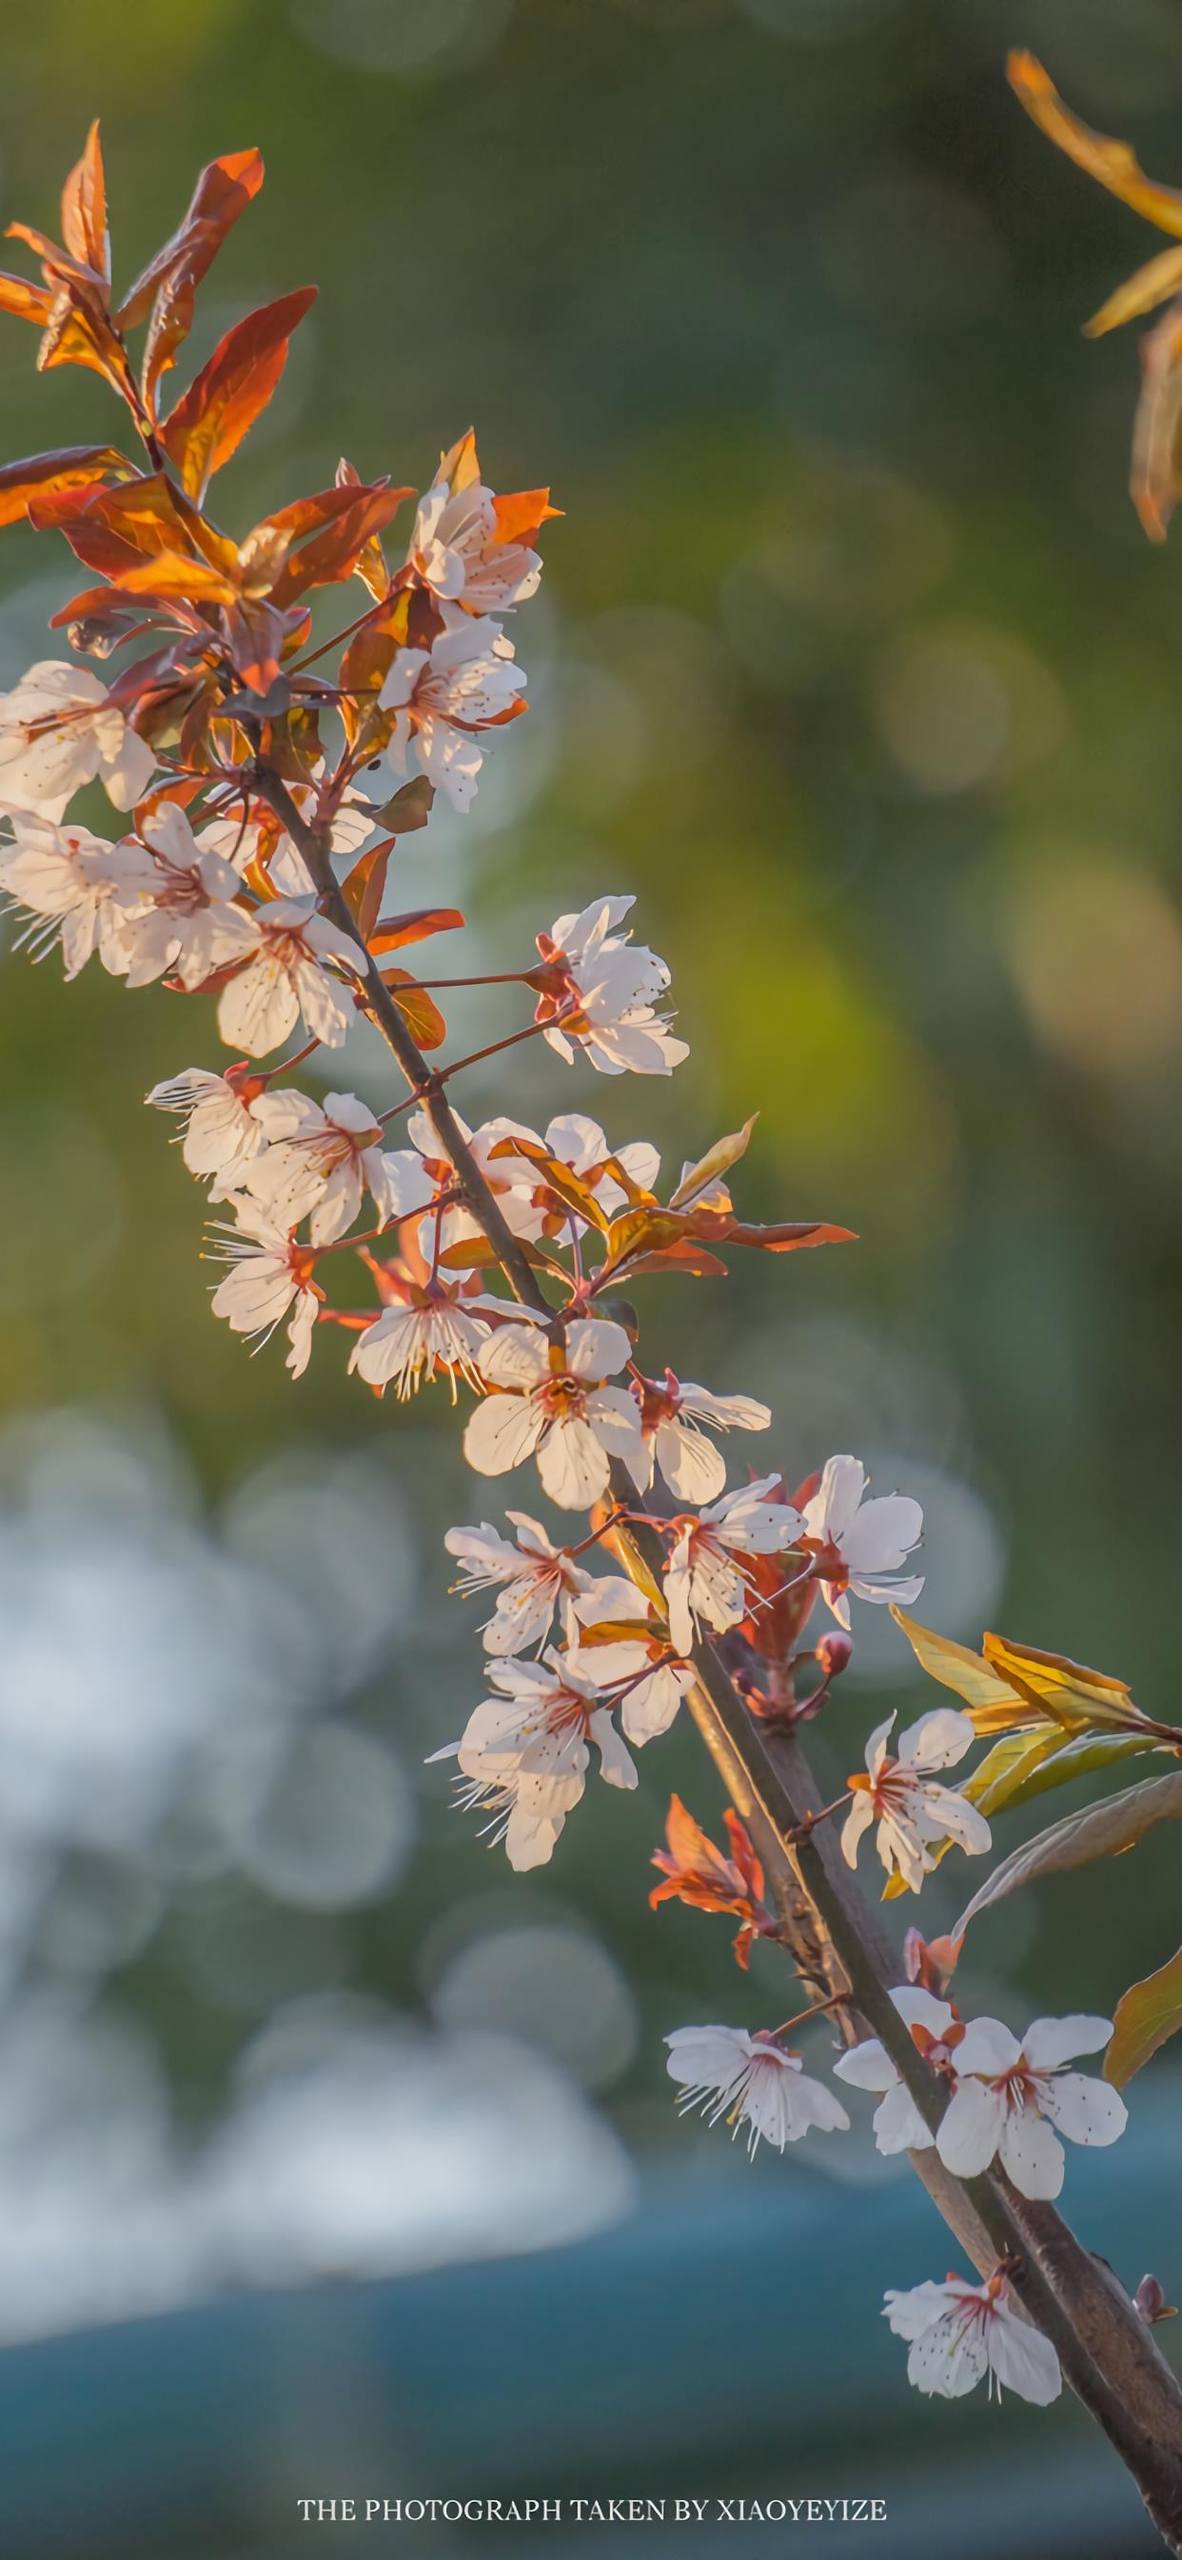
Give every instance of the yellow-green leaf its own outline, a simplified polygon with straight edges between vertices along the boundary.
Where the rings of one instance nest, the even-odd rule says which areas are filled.
[[[1182,2027],[1182,1948],[1161,1969],[1130,1987],[1116,2006],[1115,2031],[1105,2059],[1104,2076],[1117,2087],[1123,2087],[1170,2037]]]
[[[669,1206],[674,1209],[686,1207],[722,1178],[730,1168],[746,1152],[758,1115],[750,1116],[739,1131],[723,1137],[699,1160],[688,1168],[670,1199]]]
[[[896,1605],[890,1612],[912,1647],[920,1666],[934,1679],[962,1698],[979,1733],[990,1734],[1045,1721],[1045,1710],[1038,1710],[1022,1697],[980,1655],[923,1626]]]

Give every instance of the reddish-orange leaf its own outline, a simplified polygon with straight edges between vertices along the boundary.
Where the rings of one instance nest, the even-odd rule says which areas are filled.
[[[344,502],[331,522],[327,522],[295,551],[290,553],[274,584],[271,595],[277,604],[288,604],[310,588],[341,582],[352,574],[357,561],[374,534],[388,523],[404,500],[414,493],[409,489],[375,485],[354,490],[347,487],[331,494]]]
[[[236,589],[212,564],[194,559],[189,555],[164,550],[137,562],[123,571],[115,582],[121,594],[165,598],[177,597],[232,607],[239,602]]]
[[[727,1266],[721,1259],[701,1244],[683,1240],[654,1251],[643,1253],[627,1262],[629,1282],[637,1277],[678,1271],[692,1277],[726,1276]]]
[[[560,517],[563,511],[549,504],[549,488],[544,488],[496,496],[494,501],[497,541],[502,544],[521,542],[532,544],[543,522]]]
[[[410,911],[400,915],[381,918],[369,935],[370,949],[376,953],[383,953],[424,940],[438,933],[464,927],[465,919],[461,911],[445,908]]]
[[[491,1156],[501,1159],[513,1159],[527,1163],[535,1169],[543,1186],[588,1224],[602,1232],[607,1232],[611,1221],[588,1183],[584,1182],[563,1159],[555,1156],[542,1143],[523,1137],[511,1137],[497,1142],[490,1151]]]
[[[53,297],[48,288],[7,272],[0,272],[0,309],[44,327],[48,319]]]
[[[342,883],[343,893],[356,920],[363,939],[368,941],[379,915],[394,838],[388,836],[359,857]]]
[[[376,602],[384,601],[390,589],[390,576],[380,536],[374,533],[358,555],[354,571]],[[336,484],[340,487],[357,488],[362,485],[361,476],[345,457],[341,457],[337,467]]]
[[[856,1233],[837,1225],[815,1222],[797,1222],[766,1226],[752,1225],[730,1219],[720,1241],[752,1246],[761,1250],[776,1253],[846,1241],[857,1241]]]
[[[255,420],[268,405],[284,369],[291,335],[316,298],[315,286],[296,290],[249,314],[226,333],[193,383],[174,407],[161,431],[161,442],[178,468],[186,494],[200,502],[212,475],[229,460]]]
[[[442,1045],[447,1035],[446,1022],[431,996],[417,984],[410,973],[396,967],[385,967],[381,974],[417,1045],[424,1050],[432,1050]]]
[[[0,525],[6,525],[25,517],[33,500],[42,500],[56,494],[101,483],[113,475],[123,478],[133,477],[133,466],[112,446],[81,446],[51,451],[0,467]]]
[[[143,363],[144,394],[151,404],[161,375],[175,363],[177,352],[191,328],[197,288],[234,223],[261,188],[265,171],[259,152],[254,149],[220,158],[202,170],[185,220],[137,280],[117,316],[121,329],[131,328],[152,310]]]
[[[73,256],[105,283],[110,283],[110,259],[105,178],[98,120],[90,128],[83,154],[64,182],[61,205],[63,243]]]

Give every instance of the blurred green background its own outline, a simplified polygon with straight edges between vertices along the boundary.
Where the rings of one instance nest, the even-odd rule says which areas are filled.
[[[1087,348],[1078,325],[1155,241],[1035,136],[1003,86],[1006,44],[1033,45],[1077,109],[1134,139],[1155,175],[1182,173],[1182,18],[1154,0],[459,0],[48,0],[21,10],[1,8],[0,193],[5,214],[54,227],[57,189],[94,111],[104,118],[118,273],[127,279],[178,216],[203,159],[257,140],[270,176],[204,289],[194,357],[242,310],[306,279],[322,287],[273,410],[218,486],[235,530],[352,462],[423,486],[439,449],[473,420],[495,486],[554,484],[543,593],[514,626],[534,705],[490,760],[475,813],[408,842],[398,904],[458,898],[489,968],[512,966],[538,926],[603,890],[636,889],[639,932],[668,957],[691,1059],[669,1086],[600,1080],[526,1047],[464,1089],[467,1114],[590,1109],[616,1141],[653,1134],[674,1162],[760,1109],[739,1196],[751,1213],[846,1222],[857,1247],[738,1266],[730,1283],[645,1283],[647,1363],[768,1395],[779,1417],[767,1459],[794,1479],[847,1447],[928,1507],[926,1618],[971,1640],[988,1624],[1127,1676],[1147,1709],[1175,1712],[1182,931],[1177,906],[1179,565],[1145,544],[1123,493],[1137,354],[1128,335]],[[718,1792],[687,1731],[644,1755],[636,1797],[588,1797],[544,1873],[516,1883],[419,1765],[480,1694],[471,1617],[445,1594],[444,1525],[479,1514],[441,1392],[403,1412],[350,1385],[331,1336],[299,1387],[208,1320],[197,1192],[139,1097],[154,1079],[217,1053],[200,1010],[5,956],[0,1024],[0,1500],[0,2334],[19,2340],[255,2283],[402,2271],[586,2233],[689,2179],[698,2217],[769,2209],[795,2179],[834,2215],[832,2184],[675,2123],[659,2038],[693,2016],[759,2023],[785,2007],[774,1964],[736,1976],[724,1925],[644,1904],[669,1789],[716,1821]],[[1062,1881],[982,1923],[965,1986],[968,2005],[1102,2009],[1177,1942],[1176,1844],[1159,1832],[1130,1868]],[[872,2212],[842,2283],[910,2454],[908,2528],[936,2511],[925,2459],[939,2432],[875,2328],[881,2285],[943,2272],[947,2244],[933,2222],[889,2262]],[[5,322],[0,445],[6,457],[109,431],[103,389],[79,373],[33,374],[33,334]],[[49,649],[44,622],[77,582],[63,547],[19,529],[3,538],[0,684]],[[861,1611],[859,1654],[816,1750],[839,1784],[881,1702],[921,1705],[898,1638]],[[1148,2184],[1126,2237],[1177,2291],[1177,2215]],[[465,1048],[514,1025],[509,1008],[462,998],[453,1021]],[[286,2551],[291,2479],[276,2455],[275,2508],[254,2490],[256,2529]],[[385,1098],[383,1055],[358,1041],[343,1080]],[[923,1902],[929,1935],[959,1906],[952,1861]],[[978,2457],[1016,2423],[978,2409],[963,2438]],[[1104,2170],[1128,2206],[1136,2137]],[[1040,2441],[1085,2459],[1071,2415]],[[1089,2236],[1111,2247],[1102,2187]]]

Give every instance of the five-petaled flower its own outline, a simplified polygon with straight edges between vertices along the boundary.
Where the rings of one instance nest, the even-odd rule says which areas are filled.
[[[196,841],[184,811],[166,802],[141,820],[140,839],[129,837],[114,847],[111,858],[116,880],[116,898],[125,920],[127,959],[124,975],[130,988],[150,984],[171,969],[186,992],[197,988],[219,970],[243,960],[257,945],[255,918],[236,902],[242,885],[231,864],[217,851]]]
[[[598,1319],[578,1319],[548,1327],[539,1319],[519,1317],[502,1326],[482,1348],[478,1364],[489,1391],[469,1418],[464,1440],[465,1455],[476,1472],[491,1476],[506,1473],[536,1452],[540,1480],[553,1501],[563,1509],[588,1509],[608,1488],[611,1455],[620,1456],[633,1472],[642,1452],[636,1403],[627,1391],[603,1383],[625,1367],[632,1347],[622,1325]]]
[[[471,619],[461,614],[433,640],[430,649],[399,648],[380,692],[381,707],[394,713],[394,725],[384,754],[396,778],[419,771],[463,813],[472,804],[485,752],[481,732],[507,722],[520,708],[526,678],[499,623],[487,617]]]
[[[266,1151],[245,1163],[240,1182],[277,1226],[290,1229],[308,1218],[311,1243],[322,1246],[345,1234],[356,1221],[367,1189],[381,1226],[402,1214],[403,1205],[397,1160],[382,1153],[382,1131],[371,1110],[354,1095],[328,1092],[321,1104],[290,1087],[260,1096],[252,1109],[266,1141]]]
[[[155,1085],[145,1097],[149,1105],[174,1112],[183,1122],[180,1139],[184,1164],[195,1177],[215,1180],[215,1196],[225,1196],[238,1186],[240,1176],[265,1145],[264,1132],[252,1105],[265,1090],[264,1078],[237,1066],[224,1073],[193,1067]]]
[[[530,981],[539,991],[535,1019],[545,1026],[544,1038],[568,1064],[580,1053],[602,1073],[667,1074],[688,1055],[688,1045],[671,1035],[669,1020],[654,1009],[671,981],[667,965],[646,947],[632,945],[629,931],[617,930],[635,902],[633,896],[598,899],[580,913],[558,917],[549,933],[536,936],[542,967],[530,973]]]
[[[597,1748],[604,1781],[627,1790],[636,1786],[636,1769],[596,1685],[564,1654],[550,1648],[540,1661],[490,1660],[486,1675],[498,1695],[484,1699],[471,1715],[460,1742],[430,1756],[434,1761],[454,1757],[472,1789],[467,1800],[474,1805],[491,1804],[497,1816],[496,1836],[504,1839],[510,1865],[521,1871],[549,1861],[566,1818],[584,1792],[592,1744]]]
[[[799,2056],[783,2048],[771,2034],[715,2025],[679,2028],[667,2036],[669,2076],[681,2086],[680,2112],[701,2106],[711,2126],[726,2117],[735,2135],[746,2124],[749,2156],[753,2156],[761,2138],[780,2151],[814,2127],[822,2131],[848,2130],[850,2118],[828,2086],[804,2073]]]
[[[593,1586],[593,1577],[560,1546],[555,1546],[540,1523],[523,1512],[511,1510],[506,1515],[516,1531],[515,1541],[502,1537],[490,1523],[450,1528],[443,1543],[462,1568],[457,1588],[467,1593],[496,1587],[498,1593],[492,1616],[481,1629],[485,1651],[496,1656],[524,1655],[548,1638],[556,1611]]]
[[[997,2157],[1016,2189],[1031,2199],[1055,2199],[1062,2187],[1066,2160],[1060,2135],[1084,2146],[1107,2146],[1117,2139],[1127,2124],[1127,2106],[1116,2089],[1103,2080],[1067,2069],[1068,2062],[1106,2047],[1113,2033],[1112,2022],[1086,2014],[1035,2020],[1021,2043],[1000,2021],[984,2017],[968,2023],[951,2056],[958,2083],[938,2129],[937,2148],[945,2166],[961,2178],[979,2175]]]
[[[662,1381],[644,1378],[637,1387],[647,1464],[638,1489],[646,1492],[653,1481],[654,1465],[671,1491],[686,1503],[708,1502],[720,1494],[727,1478],[725,1460],[700,1427],[703,1423],[717,1431],[766,1429],[772,1421],[771,1409],[757,1399],[741,1395],[721,1396],[698,1384],[678,1379],[668,1368]]]
[[[925,1875],[936,1865],[930,1848],[943,1840],[951,1840],[973,1855],[991,1846],[990,1824],[966,1797],[935,1784],[929,1773],[959,1763],[977,1738],[970,1718],[952,1709],[938,1709],[921,1717],[901,1735],[894,1756],[886,1748],[896,1718],[892,1715],[874,1730],[866,1746],[866,1773],[854,1773],[848,1781],[854,1800],[841,1832],[841,1847],[848,1864],[855,1867],[862,1834],[877,1823],[877,1851],[888,1874],[897,1870],[911,1890],[919,1891]]]
[[[227,1320],[233,1331],[257,1338],[256,1347],[262,1348],[290,1310],[288,1368],[294,1377],[301,1376],[308,1365],[322,1292],[313,1281],[314,1254],[289,1233],[275,1227],[247,1200],[236,1201],[238,1227],[221,1229],[223,1240],[216,1256],[232,1265],[211,1296],[213,1312]]]
[[[741,1622],[751,1605],[751,1587],[744,1557],[780,1553],[798,1543],[802,1526],[800,1513],[782,1500],[769,1499],[782,1485],[776,1474],[731,1491],[693,1517],[680,1521],[665,1573],[665,1595],[671,1639],[680,1654],[690,1652],[700,1622],[719,1632]]]
[[[834,2064],[834,2075],[851,2086],[881,2095],[872,2120],[877,2150],[888,2156],[907,2151],[931,2149],[936,2139],[880,2038],[870,2037],[849,2048]],[[904,1984],[889,1994],[920,2055],[933,2070],[946,2070],[962,2030],[953,2007],[918,1984]]]
[[[254,911],[255,936],[253,956],[231,977],[222,992],[218,1008],[218,1029],[226,1044],[255,1056],[267,1054],[288,1038],[302,1016],[309,1032],[330,1048],[342,1044],[354,1015],[353,1001],[325,964],[334,963],[359,977],[364,965],[357,942],[318,912],[314,897],[277,899]]]
[[[129,956],[127,919],[119,900],[121,876],[112,845],[79,826],[60,827],[48,818],[16,809],[4,813],[13,831],[13,842],[0,845],[0,886],[9,904],[29,920],[22,937],[39,959],[57,941],[61,946],[65,978],[73,979],[96,951],[104,968],[114,976],[126,972]]]
[[[910,2342],[907,2371],[909,2381],[922,2393],[949,2398],[964,2396],[988,2373],[991,2395],[1005,2387],[1038,2406],[1047,2406],[1061,2394],[1062,2378],[1057,2354],[1049,2341],[1010,2306],[1005,2276],[998,2272],[981,2286],[951,2276],[943,2283],[926,2282],[907,2291],[887,2291],[883,2311],[894,2334]]]
[[[407,560],[419,578],[444,604],[453,604],[474,615],[503,612],[532,597],[540,581],[542,561],[515,529],[533,515],[533,530],[549,512],[546,492],[532,492],[532,499],[501,500],[480,478],[474,437],[469,433],[442,458],[436,479],[418,503]]]
[[[459,1377],[479,1386],[478,1356],[489,1337],[489,1325],[464,1302],[472,1286],[462,1279],[447,1280],[429,1270],[411,1235],[406,1235],[398,1263],[372,1264],[385,1305],[381,1314],[358,1335],[348,1366],[380,1395],[391,1384],[399,1401],[409,1401],[424,1383],[440,1375],[448,1376],[454,1406]]]
[[[923,1576],[901,1574],[900,1567],[922,1538],[923,1510],[913,1498],[895,1494],[863,1500],[868,1475],[858,1459],[847,1455],[831,1457],[825,1464],[817,1490],[802,1505],[806,1534],[817,1558],[816,1567],[825,1600],[841,1627],[850,1629],[849,1592],[867,1601],[909,1606],[923,1590]]]
[[[59,820],[76,792],[98,776],[115,808],[128,811],[144,795],[156,766],[156,754],[128,723],[95,674],[68,662],[42,661],[31,667],[12,691],[0,697],[0,804]]]
[[[625,1577],[597,1577],[573,1604],[571,1644],[602,1686],[615,1694],[622,1731],[639,1748],[668,1729],[694,1678],[692,1666],[674,1655],[665,1627],[654,1619],[646,1597]]]

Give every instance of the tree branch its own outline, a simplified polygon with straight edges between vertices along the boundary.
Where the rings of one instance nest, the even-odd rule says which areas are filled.
[[[949,2175],[933,2149],[909,2155],[940,2214],[983,2277],[1005,2259],[1018,2300],[1055,2347],[1067,2381],[1125,2463],[1168,2550],[1182,2556],[1182,2390],[1141,2318],[1111,2272],[1085,2249],[1053,2206],[1021,2199],[1000,2170],[963,2182]],[[879,2037],[929,2127],[935,2131],[946,2105],[943,2086],[924,2062],[889,1996],[902,1970],[875,1908],[866,1901],[826,1826],[806,1827],[821,1801],[798,1738],[757,1724],[711,1645],[695,1648],[689,1710],[734,1807],[754,1835],[800,1971],[826,1992],[849,1995],[841,2015],[850,2038],[864,2028]],[[554,1313],[465,1139],[440,1083],[419,1050],[359,931],[332,869],[326,838],[303,819],[281,777],[260,761],[248,779],[299,849],[314,881],[322,911],[358,943],[367,1007],[412,1090],[418,1094],[441,1151],[452,1164],[465,1205],[490,1243],[516,1300],[549,1319]],[[661,1597],[663,1551],[657,1530],[630,1522],[613,1529],[612,1540],[629,1574],[650,1596]],[[615,1496],[626,1508],[632,1488],[616,1478]]]

